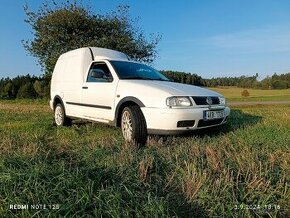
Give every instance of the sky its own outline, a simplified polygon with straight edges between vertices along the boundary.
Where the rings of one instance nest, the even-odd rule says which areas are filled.
[[[89,2],[97,13],[104,13],[115,10],[117,6],[126,4],[130,6],[130,14],[132,18],[138,18],[138,25],[149,38],[149,34],[160,34],[162,38],[157,47],[158,56],[152,65],[159,70],[174,70],[195,73],[205,78],[229,76],[254,75],[258,73],[261,79],[276,72],[277,74],[290,72],[290,0],[284,0],[199,0],[186,0],[180,1],[170,0],[83,0]],[[0,77],[12,77],[29,74],[39,76],[43,73],[35,58],[26,52],[20,41],[33,38],[29,25],[24,22],[25,16],[23,6],[26,2],[32,10],[37,10],[43,1],[37,0],[2,0],[0,6]]]

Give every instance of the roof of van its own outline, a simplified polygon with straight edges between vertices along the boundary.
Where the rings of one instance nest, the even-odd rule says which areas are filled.
[[[117,51],[109,49],[97,47],[83,47],[85,48],[81,48],[70,51],[65,53],[61,55],[61,58],[65,58],[70,56],[81,55],[88,52],[89,51],[91,55],[92,59],[96,60],[101,59],[117,60],[121,60],[128,61],[128,56],[124,53]]]

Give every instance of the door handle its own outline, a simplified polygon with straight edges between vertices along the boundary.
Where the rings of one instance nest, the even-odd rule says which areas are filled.
[[[83,85],[82,89],[88,89],[88,87],[84,86]]]

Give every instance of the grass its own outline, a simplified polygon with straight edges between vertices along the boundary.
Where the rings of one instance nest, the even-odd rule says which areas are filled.
[[[290,105],[234,107],[227,124],[220,129],[208,131],[199,131],[183,137],[150,137],[146,148],[136,149],[124,143],[119,129],[97,124],[79,122],[68,128],[56,128],[53,124],[52,114],[47,103],[30,101],[0,101],[0,217],[101,217],[254,217],[290,217],[290,110]],[[59,205],[59,209],[33,210],[9,210],[9,204],[34,204]],[[245,209],[259,204],[260,209]]]
[[[290,101],[290,89],[274,90],[269,90],[253,89],[233,87],[220,87],[216,88],[209,88],[222,94],[226,97],[229,102],[250,101],[286,101],[286,100]],[[246,89],[249,92],[250,96],[246,97],[241,97],[241,92]]]

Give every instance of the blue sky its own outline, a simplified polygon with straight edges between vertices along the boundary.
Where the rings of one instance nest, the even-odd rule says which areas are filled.
[[[117,0],[89,0],[97,12],[105,13],[115,9],[117,5],[126,4],[130,6],[130,16],[140,18],[138,24],[146,34],[155,33],[161,34],[162,38],[157,48],[159,55],[153,66],[160,70],[176,70],[196,73],[206,78],[225,76],[253,75],[258,72],[261,79],[276,72],[281,73],[290,72],[290,1],[276,0],[217,0],[186,0],[182,1],[166,0],[146,0],[141,1]],[[2,0],[0,7],[0,77],[14,77],[20,74],[28,74],[41,75],[42,73],[36,59],[27,54],[21,43],[21,39],[28,39],[32,37],[30,27],[24,22],[25,16],[23,10],[23,6],[26,1],[32,9],[37,9],[42,1],[34,0]]]

